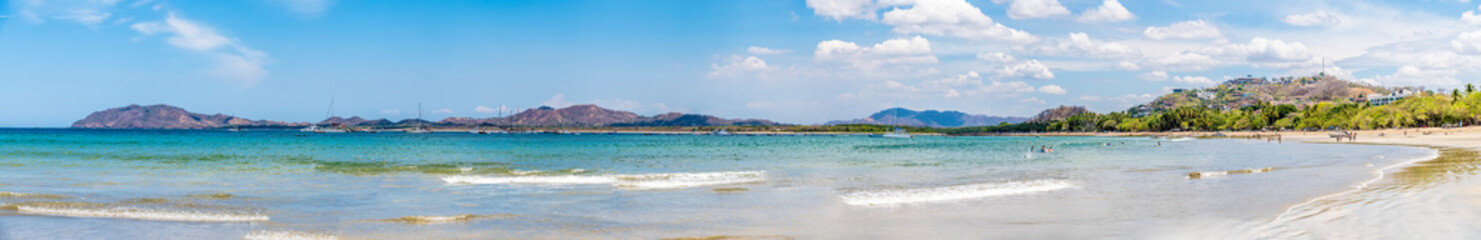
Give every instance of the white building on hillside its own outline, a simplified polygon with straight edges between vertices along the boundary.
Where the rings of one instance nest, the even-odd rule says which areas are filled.
[[[1387,95],[1381,94],[1373,94],[1368,96],[1368,101],[1371,106],[1380,106],[1392,103],[1392,102],[1406,98],[1412,95],[1412,93],[1405,90],[1397,90]]]

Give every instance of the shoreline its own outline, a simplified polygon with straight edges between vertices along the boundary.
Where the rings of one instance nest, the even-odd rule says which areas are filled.
[[[1249,132],[1223,133],[1228,138],[1259,138],[1278,134],[1282,139],[1308,143],[1385,145],[1429,148],[1434,154],[1374,169],[1375,178],[1357,183],[1349,190],[1321,195],[1289,206],[1279,215],[1262,226],[1261,230],[1293,230],[1303,235],[1324,238],[1344,238],[1336,235],[1351,234],[1330,231],[1329,227],[1352,229],[1379,229],[1399,226],[1415,229],[1446,225],[1473,226],[1477,223],[1472,215],[1481,212],[1481,206],[1464,204],[1464,199],[1455,202],[1452,196],[1481,195],[1481,181],[1473,174],[1445,170],[1456,168],[1475,168],[1481,160],[1476,153],[1481,151],[1481,127],[1452,128],[1391,129],[1354,131],[1356,139],[1338,141],[1322,132]],[[1355,214],[1374,214],[1373,218],[1382,218],[1395,215],[1415,214],[1434,208],[1451,210],[1446,212],[1429,212],[1441,214],[1423,216],[1424,222],[1386,221],[1382,219],[1361,219],[1369,217]],[[1351,202],[1381,202],[1389,206],[1361,205],[1352,205]],[[1369,225],[1376,221],[1387,226],[1341,226],[1342,224]],[[1376,234],[1397,234],[1379,230]],[[1459,221],[1446,221],[1437,219],[1463,219]],[[1323,214],[1336,214],[1332,218]],[[1462,238],[1475,238],[1473,234]],[[1378,237],[1401,237],[1391,235]]]

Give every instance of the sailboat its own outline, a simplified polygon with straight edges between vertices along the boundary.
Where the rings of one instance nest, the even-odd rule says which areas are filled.
[[[723,136],[728,136],[733,135],[725,128],[721,128],[717,130],[716,130],[711,133],[712,135]]]
[[[420,102],[418,105],[418,116],[415,120],[416,124],[414,128],[405,132],[406,133],[416,134],[425,133],[431,132],[421,124],[422,120],[422,107]]]
[[[331,122],[331,126],[323,127],[316,125],[311,125],[303,129],[300,129],[300,132],[323,133],[342,133],[347,132],[341,128],[333,127]],[[326,112],[326,119],[332,118],[333,116],[334,98],[332,98],[328,108]]]
[[[892,132],[888,133],[869,135],[869,137],[876,138],[888,138],[903,139],[907,139],[914,138],[906,130],[898,126],[895,125]],[[892,109],[892,115],[895,119],[896,125],[899,123],[898,114],[899,107],[894,108],[896,109]]]

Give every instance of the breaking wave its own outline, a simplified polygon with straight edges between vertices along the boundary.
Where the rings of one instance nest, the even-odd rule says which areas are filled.
[[[445,182],[453,184],[501,184],[550,185],[593,185],[606,184],[621,188],[636,189],[668,189],[745,183],[765,181],[765,171],[740,171],[738,172],[714,172],[680,173],[643,174],[631,175],[606,175],[584,176],[569,175],[557,176],[450,176],[442,178]]]
[[[70,197],[65,195],[51,194],[44,194],[26,193],[10,192],[4,191],[0,191],[0,198],[29,198],[52,199],[59,199],[68,198]]]
[[[1263,173],[1272,171],[1278,169],[1274,167],[1266,167],[1268,168],[1252,169],[1235,170],[1223,171],[1217,171],[1195,172],[1189,173],[1188,176],[1189,179],[1197,179],[1213,177],[1235,174],[1244,174]]]
[[[638,175],[618,175],[614,177],[618,180],[616,186],[624,188],[651,189],[663,189],[697,187],[701,186],[734,184],[764,181],[765,177],[765,173],[761,171],[746,171],[744,172],[717,172],[683,173],[650,174]]]
[[[611,184],[616,182],[615,178],[608,176],[521,176],[501,177],[479,176],[450,176],[442,178],[445,182],[456,184],[519,184],[542,185],[581,185],[604,184]]]
[[[18,213],[27,214],[78,217],[103,218],[117,218],[164,221],[215,222],[251,222],[268,221],[269,217],[264,214],[223,212],[150,209],[127,207],[101,207],[82,205],[75,206],[52,204],[31,205],[25,204],[13,206]]]
[[[845,204],[856,206],[888,206],[917,203],[944,202],[977,199],[991,197],[1017,195],[1060,190],[1075,187],[1072,183],[1062,180],[1034,180],[1028,181],[975,184],[928,188],[876,190],[870,190],[848,193],[840,196]]]

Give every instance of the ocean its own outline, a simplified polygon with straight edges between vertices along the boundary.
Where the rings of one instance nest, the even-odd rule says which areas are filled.
[[[355,133],[323,134],[277,131],[0,129],[0,239],[275,239],[290,238],[453,239],[649,239],[722,236],[758,238],[843,239],[1233,238],[1298,236],[1321,224],[1285,225],[1294,209],[1376,180],[1386,168],[1438,156],[1436,150],[1418,147],[1303,143],[1242,139],[1159,139],[1140,137],[965,137],[919,136],[910,140],[852,136],[479,135],[466,133]]]

